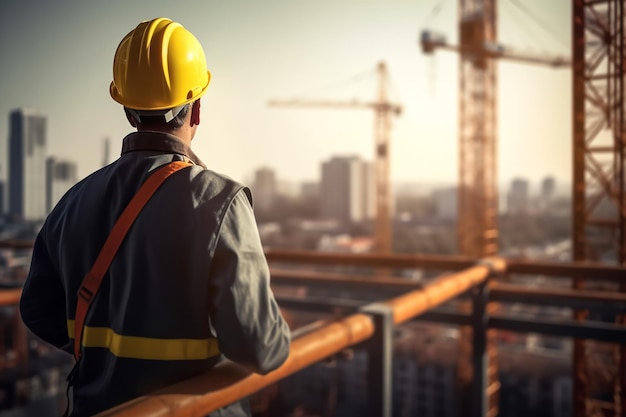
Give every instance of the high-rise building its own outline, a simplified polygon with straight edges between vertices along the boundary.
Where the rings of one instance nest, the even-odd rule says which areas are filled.
[[[33,221],[45,219],[46,212],[46,117],[35,111],[36,110],[21,108],[12,111],[9,116],[8,167],[8,214],[12,221]]]
[[[517,178],[512,181],[511,188],[507,197],[507,214],[527,214],[530,208],[529,189],[529,185],[527,180]]]
[[[322,164],[321,195],[321,214],[323,218],[334,219],[347,223],[365,221],[373,218],[375,214],[374,183],[374,173],[371,163],[363,160],[356,156],[349,156],[345,157],[334,157]]]
[[[549,176],[543,179],[541,185],[541,198],[545,200],[551,200],[555,196],[556,184],[554,177]]]
[[[6,214],[7,210],[6,204],[7,200],[7,195],[6,166],[6,162],[7,158],[6,156],[6,152],[0,152],[0,219]]]
[[[50,156],[46,161],[46,213],[49,213],[56,204],[61,198],[77,181],[77,167],[74,162],[57,160]]]
[[[541,188],[539,197],[538,202],[538,207],[541,211],[545,211],[549,210],[552,206],[554,202],[555,198],[556,185],[554,177],[548,177],[544,178],[541,183]]]
[[[435,202],[437,217],[443,219],[456,219],[458,211],[458,193],[456,187],[448,187],[446,188],[440,188],[433,191],[433,197]]]
[[[254,196],[254,206],[262,210],[269,210],[272,206],[275,200],[277,192],[277,183],[275,173],[271,168],[265,167],[261,167],[255,171],[255,177],[252,189]]]
[[[5,181],[0,179],[0,218],[1,220],[4,216],[5,212],[4,206],[5,196]]]
[[[300,190],[300,194],[301,198],[308,199],[319,199],[320,195],[320,183],[316,181],[306,181],[301,184]]]

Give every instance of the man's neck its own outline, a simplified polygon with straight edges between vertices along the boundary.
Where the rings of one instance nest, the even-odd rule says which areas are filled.
[[[166,133],[175,136],[182,141],[189,147],[191,147],[191,141],[193,136],[191,130],[185,126],[174,130],[168,129],[162,129],[151,127],[150,128],[138,129],[139,132],[155,131],[156,132]]]

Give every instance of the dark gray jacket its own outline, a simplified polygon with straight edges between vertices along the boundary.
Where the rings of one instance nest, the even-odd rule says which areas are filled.
[[[283,363],[289,353],[290,335],[269,286],[269,270],[262,248],[251,205],[250,190],[232,180],[206,169],[190,149],[174,136],[151,132],[137,132],[125,137],[121,158],[76,184],[60,201],[47,219],[35,242],[30,272],[25,284],[20,305],[23,320],[33,333],[49,343],[70,352],[73,339],[77,291],[85,274],[91,267],[118,216],[151,172],[160,166],[174,160],[186,160],[197,164],[172,175],[156,192],[135,221],[112,263],[87,316],[83,339],[83,353],[74,388],[74,415],[90,415],[210,369],[224,356],[259,373],[271,372]],[[214,414],[222,416],[247,416],[249,412],[244,401]]]

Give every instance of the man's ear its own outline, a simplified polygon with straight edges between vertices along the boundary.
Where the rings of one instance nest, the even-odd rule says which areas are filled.
[[[195,125],[199,125],[200,123],[200,99],[197,100],[192,103],[191,113],[191,117],[190,121],[192,127]]]
[[[133,116],[125,109],[125,114],[128,121],[132,127],[136,128],[136,122]]]

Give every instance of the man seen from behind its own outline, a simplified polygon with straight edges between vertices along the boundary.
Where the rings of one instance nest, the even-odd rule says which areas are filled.
[[[265,374],[279,367],[288,357],[291,335],[269,287],[269,272],[256,225],[249,188],[206,168],[190,147],[200,122],[200,101],[211,81],[203,49],[197,39],[181,25],[163,17],[141,23],[121,40],[115,55],[110,95],[123,106],[128,121],[137,131],[124,137],[120,158],[81,181],[66,193],[46,220],[35,241],[30,269],[19,305],[23,321],[37,337],[79,357],[70,378],[73,388],[72,416],[89,416],[211,369],[225,357],[254,372]],[[170,174],[149,198],[133,222],[109,263],[105,263],[97,291],[83,283],[86,275],[91,275],[102,249],[119,217],[146,181],[163,167],[177,164],[179,170]],[[250,416],[249,404],[244,399],[210,415],[234,417]],[[80,303],[87,303],[86,314],[81,313]]]

